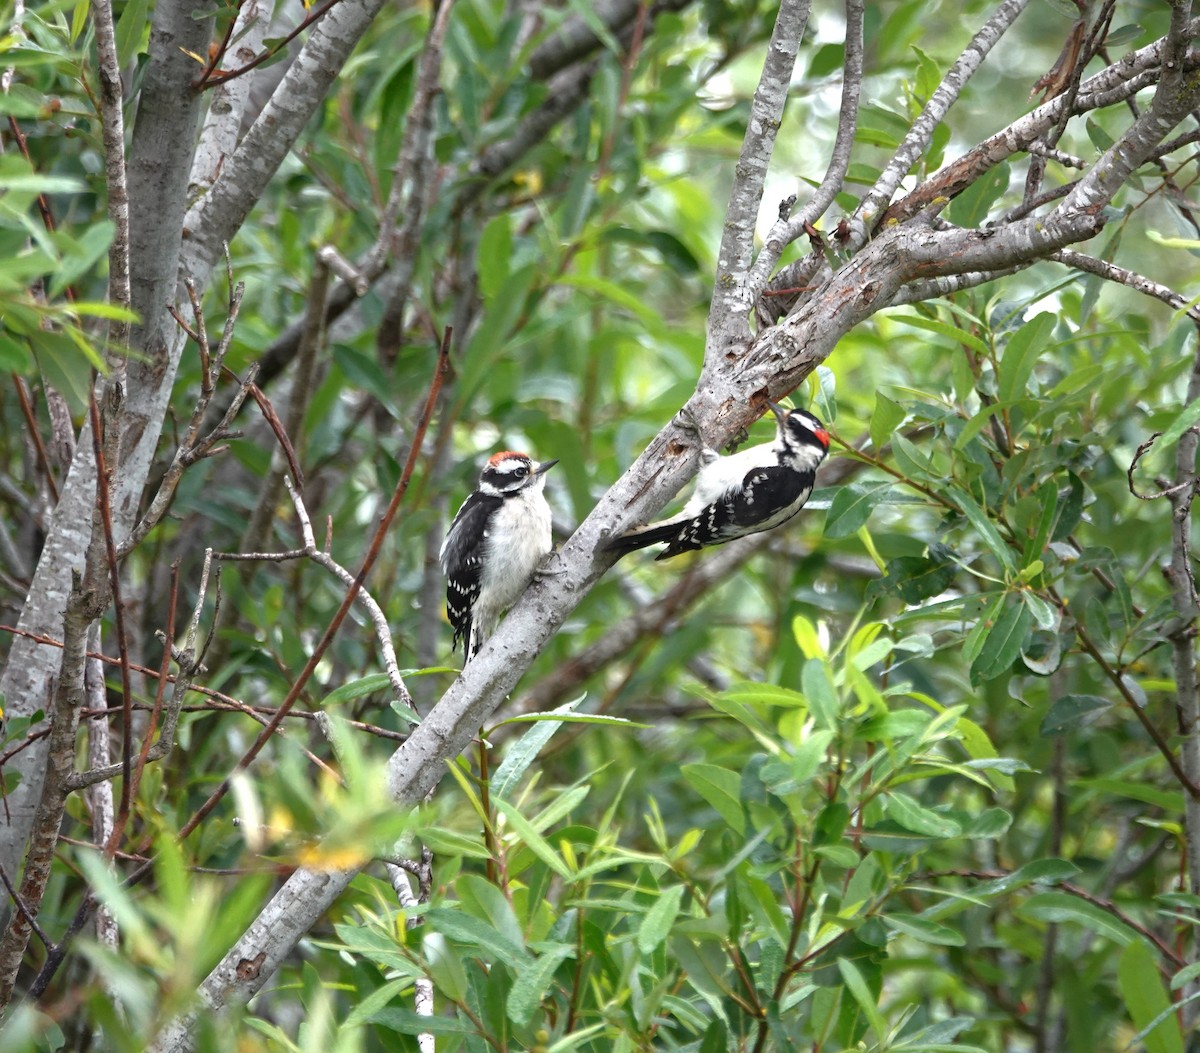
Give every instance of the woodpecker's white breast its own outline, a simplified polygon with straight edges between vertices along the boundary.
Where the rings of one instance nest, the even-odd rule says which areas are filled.
[[[496,618],[516,601],[528,584],[538,567],[552,549],[551,511],[543,496],[544,477],[539,477],[535,483],[505,499],[490,520],[485,533],[485,551],[478,611],[481,623]]]

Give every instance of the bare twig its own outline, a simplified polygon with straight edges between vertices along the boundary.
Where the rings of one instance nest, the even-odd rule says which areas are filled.
[[[199,667],[196,657],[196,639],[199,622],[207,592],[213,554],[208,550],[205,555],[198,596],[186,634],[184,647],[175,652],[170,646],[170,638],[164,637],[164,671],[169,657],[175,657],[181,672],[172,680],[174,687],[170,701],[166,704],[161,733],[151,746],[158,712],[163,709],[160,703],[167,677],[160,676],[153,717],[147,730],[139,756],[138,778],[146,763],[155,762],[169,755],[173,748],[178,719],[184,698]],[[75,791],[125,773],[125,765],[115,764],[70,774],[66,781],[67,791]],[[114,837],[123,831],[126,818],[120,819],[114,831]],[[173,629],[174,601],[171,602],[168,628]],[[115,841],[111,838],[106,850],[110,857],[115,848]]]
[[[192,301],[194,328],[189,326],[174,309],[170,309],[177,322],[197,343],[201,360],[201,392],[194,407],[184,436],[147,511],[118,550],[117,557],[122,559],[144,540],[168,512],[186,467],[218,451],[218,443],[234,436],[231,426],[245,399],[253,390],[257,367],[251,366],[219,424],[205,436],[200,434],[206,412],[212,400],[225,358],[231,344],[244,290],[244,283],[230,286],[228,311],[221,341],[215,351],[209,344],[201,305],[193,284],[189,280],[187,287]]]
[[[717,271],[709,313],[705,359],[706,367],[711,368],[725,355],[739,349],[749,337],[749,315],[765,277],[751,273],[755,230],[767,171],[786,102],[800,42],[808,20],[811,0],[783,0],[778,12],[760,77],[751,103],[750,114],[737,165],[738,178],[732,184],[717,260]]]
[[[1052,260],[1098,276],[1112,282],[1123,285],[1157,299],[1183,313],[1200,328],[1200,308],[1183,296],[1166,286],[1138,273],[1072,249],[1061,249],[1047,257]]]
[[[795,214],[781,215],[768,234],[747,281],[749,295],[758,298],[785,248],[800,237],[809,225],[816,222],[830,206],[841,188],[849,165],[857,124],[858,107],[863,77],[863,21],[865,0],[846,0],[845,62],[843,69],[843,88],[836,136],[825,175],[821,183],[801,210]]]

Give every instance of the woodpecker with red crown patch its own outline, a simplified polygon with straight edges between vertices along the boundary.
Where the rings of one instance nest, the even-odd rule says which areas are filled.
[[[606,547],[620,555],[664,541],[668,546],[655,557],[660,560],[776,527],[794,517],[808,500],[814,486],[816,470],[828,453],[830,437],[822,422],[808,410],[786,409],[767,401],[777,423],[776,439],[724,457],[711,448],[704,448],[693,494],[681,513],[669,519],[635,529],[611,540]]]
[[[556,459],[538,464],[524,453],[505,451],[491,455],[479,478],[478,486],[459,509],[440,548],[439,559],[447,579],[447,614],[454,631],[453,646],[464,640],[464,665],[472,659],[495,628],[502,614],[516,602],[552,550],[551,511],[544,496],[545,473],[557,463]]]

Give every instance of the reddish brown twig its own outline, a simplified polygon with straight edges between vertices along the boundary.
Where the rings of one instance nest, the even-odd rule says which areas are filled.
[[[58,504],[58,489],[52,473],[48,455],[38,428],[35,414],[22,378],[14,372],[12,378],[30,438],[34,446],[37,466],[43,472],[53,503]]]

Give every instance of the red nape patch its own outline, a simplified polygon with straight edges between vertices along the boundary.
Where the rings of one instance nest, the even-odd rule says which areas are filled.
[[[525,454],[513,451],[502,451],[490,456],[488,463],[492,466],[496,466],[505,459],[512,458],[526,458]]]

